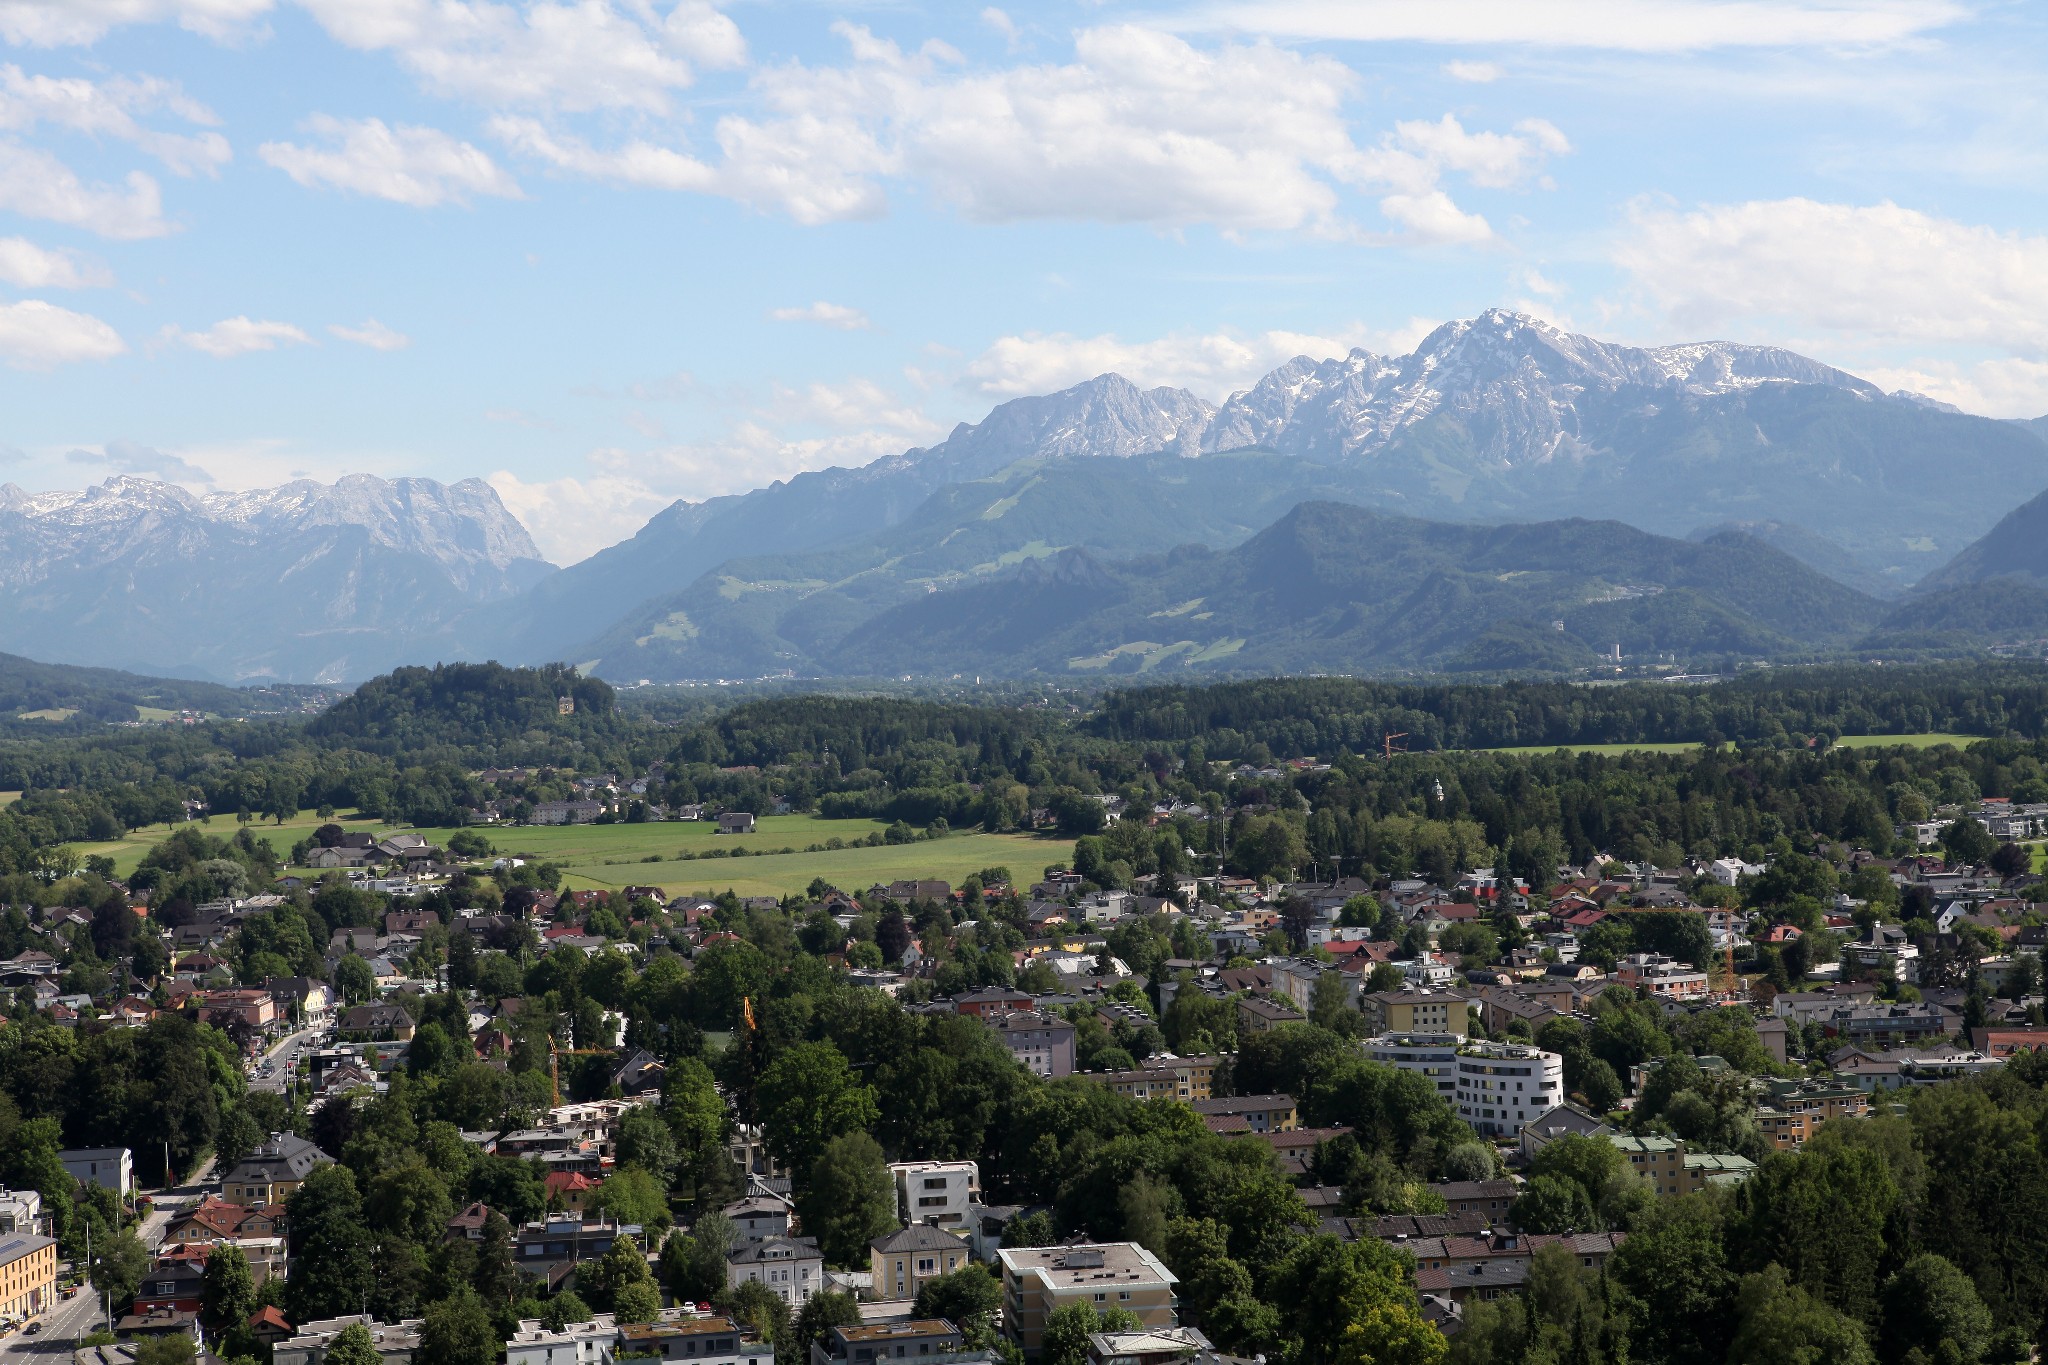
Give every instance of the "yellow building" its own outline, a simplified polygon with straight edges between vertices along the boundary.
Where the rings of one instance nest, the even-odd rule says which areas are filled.
[[[970,1248],[961,1238],[930,1224],[917,1223],[870,1241],[870,1259],[873,1293],[880,1300],[913,1300],[927,1282],[964,1267],[971,1259]]]
[[[46,1310],[56,1302],[55,1286],[57,1269],[56,1242],[51,1238],[24,1233],[14,1235],[0,1242],[0,1319],[21,1322]]]
[[[1135,1242],[1037,1248],[1000,1248],[997,1254],[1003,1273],[1003,1330],[1027,1357],[1036,1358],[1042,1347],[1044,1330],[1052,1312],[1071,1303],[1089,1303],[1100,1311],[1116,1306],[1132,1313],[1144,1328],[1177,1327],[1176,1277],[1150,1252]]]
[[[1146,1060],[1138,1069],[1087,1075],[1120,1095],[1139,1100],[1165,1097],[1188,1101],[1210,1099],[1213,1094],[1213,1073],[1218,1060],[1214,1055],[1188,1057],[1160,1054]]]
[[[1373,1032],[1383,1034],[1454,1034],[1461,1038],[1469,1036],[1468,1003],[1464,997],[1448,991],[1405,989],[1367,994],[1361,1000],[1361,1007]]]

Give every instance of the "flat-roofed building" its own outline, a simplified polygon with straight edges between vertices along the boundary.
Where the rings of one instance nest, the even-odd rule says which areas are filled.
[[[1467,1043],[1458,1053],[1456,1104],[1460,1116],[1482,1136],[1518,1135],[1525,1125],[1563,1103],[1562,1056],[1532,1047],[1496,1042]]]
[[[1468,1004],[1466,997],[1448,990],[1409,988],[1400,990],[1370,993],[1361,997],[1360,1005],[1369,1025],[1377,1034],[1420,1034],[1449,1033],[1464,1037],[1469,1036]]]
[[[1182,1057],[1169,1053],[1160,1053],[1148,1058],[1133,1070],[1083,1074],[1121,1095],[1140,1100],[1168,1098],[1190,1101],[1212,1098],[1213,1077],[1218,1058],[1214,1055]]]
[[[687,1362],[691,1365],[774,1365],[774,1348],[767,1343],[747,1337],[732,1318],[709,1315],[677,1318],[620,1327],[614,1351],[617,1359],[656,1359],[666,1362]]]
[[[31,1233],[17,1233],[0,1240],[0,1318],[22,1321],[44,1311],[54,1303],[57,1267],[56,1242],[51,1238]]]
[[[1003,1274],[1003,1330],[1027,1357],[1035,1358],[1042,1348],[1045,1327],[1054,1310],[1072,1303],[1088,1303],[1099,1311],[1116,1306],[1134,1314],[1143,1328],[1177,1327],[1176,1277],[1149,1250],[1134,1242],[1036,1248],[1001,1248],[996,1255]]]
[[[323,1365],[327,1349],[343,1329],[360,1323],[366,1328],[384,1365],[410,1365],[419,1344],[423,1319],[403,1320],[394,1324],[385,1324],[363,1315],[345,1315],[334,1319],[318,1320],[300,1324],[295,1335],[277,1344],[273,1350],[272,1365]]]
[[[1465,1040],[1461,1035],[1446,1032],[1423,1034],[1387,1033],[1365,1040],[1361,1045],[1369,1060],[1423,1076],[1448,1100],[1456,1095],[1456,1053]]]
[[[538,1320],[521,1320],[513,1335],[505,1342],[506,1365],[612,1365],[618,1332],[613,1314],[597,1314],[587,1322],[566,1324],[560,1331],[550,1331]]]
[[[106,1148],[102,1149],[71,1149],[58,1152],[58,1156],[67,1173],[82,1185],[99,1185],[125,1197],[134,1190],[132,1152],[126,1148]]]
[[[896,1186],[900,1218],[906,1224],[928,1224],[964,1230],[968,1226],[971,1206],[979,1201],[981,1192],[977,1164],[972,1161],[921,1161],[890,1164],[889,1168]]]
[[[901,1361],[918,1365],[978,1365],[995,1360],[994,1352],[969,1348],[960,1329],[945,1319],[915,1319],[906,1321],[886,1321],[832,1326],[810,1348],[810,1365],[880,1365],[884,1362]]]

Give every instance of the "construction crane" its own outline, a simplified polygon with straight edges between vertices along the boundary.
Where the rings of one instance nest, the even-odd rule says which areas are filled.
[[[1400,744],[1397,749],[1396,741],[1402,741],[1409,737],[1408,732],[1383,732],[1383,757],[1390,760],[1394,752],[1407,752],[1405,744]]]

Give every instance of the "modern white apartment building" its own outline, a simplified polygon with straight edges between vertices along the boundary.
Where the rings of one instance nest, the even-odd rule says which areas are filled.
[[[1457,1051],[1455,1103],[1460,1115],[1477,1133],[1487,1136],[1511,1136],[1519,1134],[1523,1126],[1564,1102],[1561,1056],[1525,1045],[1496,1042],[1468,1042]]]
[[[964,1229],[968,1226],[970,1205],[979,1201],[980,1191],[977,1163],[970,1161],[923,1161],[890,1164],[889,1168],[896,1185],[900,1218],[905,1225],[928,1224],[950,1229]]]
[[[1369,1060],[1424,1076],[1445,1099],[1452,1099],[1457,1093],[1456,1077],[1458,1052],[1466,1039],[1453,1033],[1387,1033],[1365,1040],[1361,1045]]]

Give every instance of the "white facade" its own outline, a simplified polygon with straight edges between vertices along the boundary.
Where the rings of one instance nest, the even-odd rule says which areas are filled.
[[[17,1232],[42,1233],[42,1197],[36,1190],[11,1190],[0,1186],[0,1234]]]
[[[1524,1125],[1563,1103],[1562,1058],[1557,1054],[1522,1045],[1478,1041],[1461,1047],[1456,1058],[1456,1102],[1459,1114],[1477,1133],[1489,1136],[1517,1135]]]
[[[539,1320],[522,1320],[513,1336],[506,1343],[506,1365],[611,1365],[617,1334],[615,1319],[611,1314],[598,1314],[589,1322],[568,1325],[560,1332],[547,1331]]]
[[[1446,1100],[1455,1096],[1458,1052],[1465,1039],[1455,1034],[1384,1034],[1365,1040],[1361,1045],[1369,1060],[1424,1076]]]
[[[926,1223],[949,1229],[963,1229],[969,1226],[971,1205],[979,1202],[980,1194],[977,1163],[970,1161],[926,1161],[891,1164],[889,1168],[897,1189],[900,1219],[907,1225]]]
[[[124,1148],[107,1149],[78,1149],[59,1151],[58,1156],[67,1173],[82,1185],[100,1185],[124,1197],[133,1192],[133,1166],[131,1150]]]

